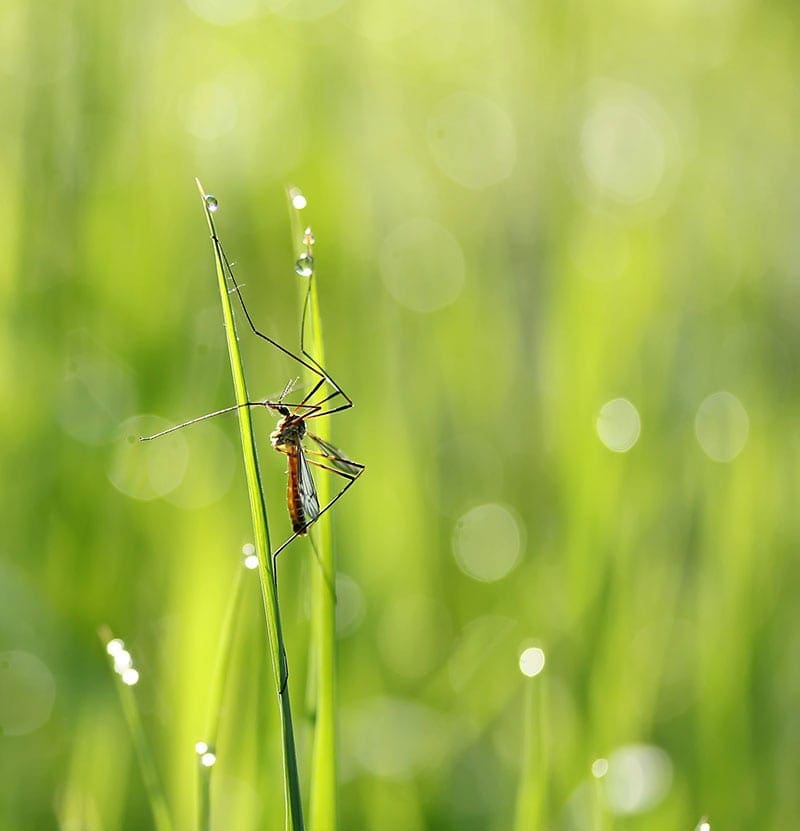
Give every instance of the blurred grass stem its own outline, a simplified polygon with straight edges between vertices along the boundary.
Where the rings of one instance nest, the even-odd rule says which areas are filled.
[[[335,584],[336,569],[330,516],[326,518],[311,531],[317,537],[316,550],[319,568],[313,569],[312,585],[311,662],[310,678],[315,682],[313,706],[314,726],[309,804],[310,827],[317,831],[332,831],[336,830],[338,809],[337,790],[336,681]],[[301,277],[302,326],[307,326],[307,332],[301,332],[301,339],[307,336],[307,349],[321,366],[326,366],[323,332],[315,273],[307,278]],[[294,248],[304,237],[304,227],[294,198],[300,189],[288,188],[287,193],[290,205],[292,243],[295,258],[299,252]],[[327,476],[321,476],[316,483],[320,503],[324,505],[330,501],[330,483]],[[315,421],[315,430],[322,439],[330,442],[330,426],[328,416]]]
[[[118,673],[114,672],[114,679],[126,723],[133,742],[145,790],[151,809],[155,831],[173,831],[173,825],[159,778],[153,755],[144,728],[136,697],[132,686],[123,682]],[[100,631],[100,638],[104,648],[113,637],[105,625]]]
[[[525,678],[526,694],[521,773],[518,790],[514,831],[537,831],[543,827],[543,816],[545,801],[547,780],[546,773],[546,737],[544,733],[546,705],[546,690],[545,679],[541,676]]]
[[[593,776],[591,784],[592,790],[592,827],[593,831],[610,831],[610,827],[607,820],[602,778]]]
[[[211,827],[211,809],[210,788],[211,774],[213,767],[209,767],[204,765],[201,760],[200,753],[197,757],[198,795],[198,826],[199,831],[210,831]]]
[[[235,573],[232,587],[229,593],[212,676],[206,730],[204,738],[212,751],[216,752],[220,721],[226,682],[230,665],[234,635],[242,602],[245,571],[244,565],[240,563]],[[198,754],[198,830],[210,831],[210,786],[213,767],[203,765]]]

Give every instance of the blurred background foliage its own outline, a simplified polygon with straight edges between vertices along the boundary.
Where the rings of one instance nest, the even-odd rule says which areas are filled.
[[[746,0],[568,2],[189,0],[183,3],[7,0],[0,7],[0,181],[0,446],[3,484],[0,508],[0,829],[141,829],[152,823],[97,627],[105,623],[126,640],[141,676],[136,691],[177,828],[192,826],[196,740],[203,736],[211,666],[227,596],[251,532],[234,419],[215,421],[145,447],[126,441],[144,425],[167,425],[232,402],[211,251],[193,176],[219,197],[218,227],[260,326],[288,345],[297,345],[298,289],[284,188],[295,181],[309,197],[329,368],[358,405],[331,425],[336,442],[368,466],[365,476],[333,512],[339,565],[342,829],[509,829],[513,824],[527,694],[542,693],[534,734],[544,754],[535,772],[546,829],[592,828],[592,760],[610,759],[603,789],[607,828],[691,830],[704,813],[720,828],[791,828],[800,823],[800,650],[797,516],[800,171],[797,4]],[[254,575],[245,593],[214,775],[217,828],[279,828],[282,805],[276,714],[269,687],[258,589]],[[281,556],[281,587],[303,770],[310,728],[305,717],[310,549],[301,541]],[[253,396],[275,395],[297,371],[242,332]],[[284,463],[267,446],[273,419],[258,413],[273,535],[286,533]],[[537,679],[520,674],[518,656],[531,643],[544,649],[548,664]]]

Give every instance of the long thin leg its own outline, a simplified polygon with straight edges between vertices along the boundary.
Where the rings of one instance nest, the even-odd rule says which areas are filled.
[[[322,376],[316,383],[306,396],[304,398],[300,405],[293,405],[297,407],[308,406],[306,403],[313,397],[320,388],[327,380]],[[326,397],[323,401],[315,405],[313,405],[316,410],[320,410],[322,408],[322,404],[330,398],[330,396]]]
[[[287,408],[296,409],[302,408],[312,413],[316,412],[320,408],[319,404],[293,403],[285,402],[278,400],[280,401],[274,401],[264,402],[268,406],[272,405],[275,406],[283,405]],[[310,417],[303,412],[302,416],[304,419]]]
[[[301,358],[258,329],[255,324],[247,308],[240,288],[236,279],[231,265],[215,231],[211,238],[225,266],[226,272],[233,285],[248,323],[253,333],[268,342],[321,378],[320,382],[326,381],[334,387],[334,392],[324,399],[322,404],[338,395],[344,397],[347,403],[334,409],[318,413],[315,417],[345,410],[353,407],[353,402],[339,385],[321,365],[305,348],[305,323],[307,311],[310,301],[311,281],[314,277],[309,278],[309,284],[302,313],[300,338],[301,352],[308,360]],[[317,390],[321,383],[316,386]]]
[[[324,452],[314,451],[310,451],[304,444],[304,451],[311,454],[324,457],[332,461],[339,469],[351,474],[355,473],[359,469],[363,469],[365,466],[348,458],[341,450],[331,443],[314,434],[310,431],[306,429],[306,438],[311,440]]]
[[[328,380],[326,373],[289,350],[272,338],[259,330],[256,326],[247,308],[240,288],[235,278],[234,272],[220,241],[215,232],[212,236],[212,240],[221,260],[224,264],[226,273],[231,281],[237,295],[247,321],[253,333],[296,361],[322,379]]]
[[[321,469],[331,472],[347,479],[352,479],[359,475],[361,471],[355,474],[349,474],[339,469],[333,468],[322,463],[306,457],[306,461],[310,464]],[[304,451],[304,455],[306,456],[314,451]],[[315,454],[325,457],[324,454]],[[363,466],[359,467],[363,470]]]
[[[349,402],[338,407],[331,409],[311,414],[307,418],[316,418],[322,416],[328,415],[343,411],[351,408],[354,406],[352,402]]]
[[[334,388],[334,392],[318,403],[323,404],[332,399],[338,394],[344,398],[346,403],[336,408],[320,412],[316,416],[331,414],[345,410],[353,407],[353,402],[347,394],[314,357],[305,349],[305,338],[306,318],[310,304],[311,296],[312,281],[314,278],[313,273],[310,277],[303,306],[303,310],[301,318],[300,339],[300,344],[301,352],[324,376]]]
[[[149,441],[202,421],[246,407],[264,407],[268,406],[268,401],[262,401],[258,402],[245,402],[241,404],[233,405],[189,420],[177,425],[171,427],[152,435],[139,437],[139,441]]]
[[[304,448],[304,455],[309,463],[330,471],[345,478],[352,478],[359,475],[361,471],[365,470],[365,465],[345,458],[315,451]],[[316,456],[339,464],[340,468],[332,468],[321,464],[308,456]],[[347,467],[355,471],[351,473],[342,469],[342,467]]]
[[[313,524],[317,522],[324,513],[328,511],[331,506],[341,498],[344,494],[354,483],[364,470],[363,466],[356,475],[350,476],[340,471],[332,471],[349,480],[338,494],[334,497],[322,508],[317,516],[311,521],[306,524],[302,532],[295,532],[272,553],[273,567],[273,573],[277,575],[277,557],[283,550],[299,536],[303,535]]]

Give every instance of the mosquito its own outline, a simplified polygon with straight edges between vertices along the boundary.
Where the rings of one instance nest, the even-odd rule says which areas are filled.
[[[287,457],[287,505],[293,533],[272,553],[273,565],[281,552],[298,537],[307,535],[311,526],[339,500],[364,471],[364,465],[349,458],[340,450],[308,429],[306,422],[352,408],[353,401],[305,347],[306,316],[310,305],[313,270],[309,270],[300,328],[300,357],[257,328],[246,305],[231,264],[218,237],[212,220],[212,242],[240,303],[245,317],[252,332],[311,372],[316,379],[307,394],[298,403],[289,403],[284,400],[295,384],[291,380],[277,400],[250,401],[224,408],[189,420],[152,435],[140,437],[140,441],[149,441],[196,423],[246,407],[270,409],[280,417],[270,436],[271,447]],[[321,507],[311,469],[312,465],[345,479],[345,484],[327,504]],[[314,263],[310,252],[313,239],[308,228],[303,239],[307,251],[300,259],[307,264]],[[316,403],[310,403],[326,383],[333,389]],[[313,442],[316,449],[308,447],[308,441]]]

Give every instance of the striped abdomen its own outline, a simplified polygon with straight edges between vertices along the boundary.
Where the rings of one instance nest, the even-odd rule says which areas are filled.
[[[307,533],[307,520],[305,514],[300,484],[300,455],[297,447],[289,445],[284,447],[282,451],[286,454],[288,462],[287,503],[294,533],[303,534]]]

